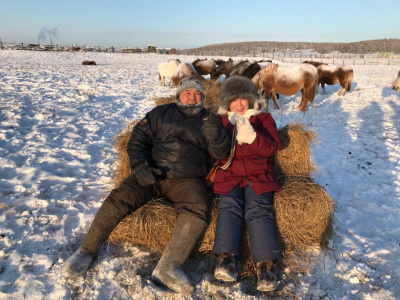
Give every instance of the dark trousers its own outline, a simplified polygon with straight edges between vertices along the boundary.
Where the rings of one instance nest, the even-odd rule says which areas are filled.
[[[119,209],[123,214],[127,215],[135,211],[152,199],[165,197],[173,203],[175,211],[178,215],[182,213],[189,213],[203,220],[207,219],[209,204],[209,196],[202,178],[197,178],[174,180],[165,179],[147,187],[143,187],[138,184],[135,176],[132,174],[126,178],[118,188],[112,190],[110,194],[105,200]]]
[[[252,258],[254,263],[270,260],[282,259],[282,255],[278,245],[277,232],[277,227],[274,219],[273,208],[273,193],[271,192],[256,195],[249,185],[243,188],[236,186],[228,195],[220,195],[220,199],[218,205],[218,212],[215,237],[213,251],[216,254],[224,252],[228,253],[232,253],[239,257],[241,256],[244,230],[244,222],[246,222],[249,235]]]

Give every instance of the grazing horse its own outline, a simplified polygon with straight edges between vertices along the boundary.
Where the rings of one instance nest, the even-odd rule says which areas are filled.
[[[228,61],[223,62],[220,64],[218,66],[211,74],[210,76],[212,80],[216,80],[223,74],[227,77],[228,77],[234,68],[236,64],[232,60],[228,60]]]
[[[173,74],[175,70],[178,66],[180,64],[180,60],[178,59],[172,59],[167,62],[163,62],[158,65],[158,70],[160,83],[163,87],[165,84],[165,78],[171,78],[172,78]],[[172,79],[171,79],[170,84],[171,88],[172,86]]]
[[[395,80],[392,85],[392,88],[396,91],[400,92],[400,71],[398,72],[398,76]]]
[[[270,64],[263,68],[254,76],[252,80],[258,91],[262,88],[264,89],[264,95],[268,103],[271,94],[275,105],[275,109],[279,109],[279,106],[277,102],[276,93],[287,95],[293,95],[301,90],[302,99],[298,107],[301,110],[306,110],[308,102],[313,102],[318,84],[318,75],[317,70],[314,66],[307,64],[299,64],[294,66],[286,67],[275,64]]]
[[[192,62],[193,67],[195,68],[198,74],[203,75],[207,75],[209,74],[216,69],[217,64],[216,63],[214,60],[209,60],[205,59],[201,60],[200,59],[196,59],[196,60]]]
[[[346,66],[340,66],[330,65],[323,63],[316,62],[310,61],[305,61],[302,63],[311,64],[317,67],[318,75],[319,79],[318,81],[321,86],[325,95],[326,92],[325,85],[332,85],[340,83],[341,89],[337,92],[340,97],[350,90],[353,78],[353,68]]]
[[[171,80],[174,86],[177,86],[181,79],[188,76],[193,76],[199,79],[203,79],[201,75],[199,75],[195,69],[192,64],[188,63],[180,63],[173,73],[172,78]]]

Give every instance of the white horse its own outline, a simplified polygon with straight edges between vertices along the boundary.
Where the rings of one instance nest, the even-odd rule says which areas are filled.
[[[174,73],[174,72],[180,63],[180,60],[178,59],[172,59],[167,62],[163,62],[158,65],[158,70],[160,83],[163,87],[165,84],[165,78],[171,78],[170,82],[170,86],[171,88],[173,84],[172,81],[172,77]]]
[[[188,76],[193,76],[199,79],[202,79],[202,76],[200,76],[194,67],[191,63],[180,63],[173,73],[171,81],[174,86],[177,86],[181,79]]]

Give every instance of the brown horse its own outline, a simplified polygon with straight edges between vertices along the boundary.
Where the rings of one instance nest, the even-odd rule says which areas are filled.
[[[210,76],[212,80],[217,80],[220,76],[224,74],[227,78],[228,77],[234,68],[236,64],[232,60],[228,60],[219,64],[217,68],[212,72]]]
[[[216,63],[214,60],[202,59],[204,60],[197,59],[196,60],[192,62],[192,64],[196,70],[198,74],[203,75],[207,75],[209,74],[216,69],[217,64]]]
[[[287,95],[293,95],[301,90],[302,99],[298,107],[301,110],[306,110],[308,102],[313,102],[318,84],[318,76],[317,69],[313,66],[309,64],[299,64],[294,66],[286,67],[275,64],[270,64],[263,68],[254,76],[252,80],[258,90],[264,89],[265,96],[267,103],[271,95],[275,105],[274,104],[275,109],[279,109],[279,106],[277,102],[276,93]]]
[[[203,79],[201,75],[199,75],[195,69],[192,64],[188,63],[180,63],[175,70],[172,76],[172,79],[171,79],[174,86],[177,86],[181,79],[188,76],[193,76],[199,79]]]
[[[318,81],[321,86],[325,95],[326,92],[325,85],[332,85],[340,83],[341,88],[338,92],[338,95],[341,96],[346,92],[350,91],[353,78],[353,68],[346,66],[341,66],[329,65],[324,63],[311,61],[304,61],[303,63],[311,64],[317,67],[318,75],[319,79]]]
[[[241,75],[247,77],[251,79],[261,70],[261,66],[257,63],[259,62],[242,61],[237,64],[230,73],[227,77],[230,76],[237,75]]]

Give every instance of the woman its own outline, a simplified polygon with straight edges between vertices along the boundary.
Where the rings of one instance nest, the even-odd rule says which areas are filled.
[[[271,158],[279,149],[280,143],[275,122],[270,114],[260,110],[266,107],[266,99],[260,98],[252,81],[244,76],[233,76],[225,80],[221,86],[219,96],[220,106],[218,113],[224,126],[232,136],[235,125],[237,129],[236,138],[237,142],[236,149],[230,166],[226,170],[219,169],[216,174],[213,187],[214,193],[219,194],[218,213],[213,253],[217,255],[219,263],[214,273],[216,279],[226,282],[232,282],[237,280],[237,262],[241,254],[243,239],[244,221],[246,223],[249,234],[252,257],[257,269],[257,290],[262,291],[273,291],[278,287],[276,276],[273,271],[274,261],[282,258],[277,239],[277,229],[273,212],[273,193],[281,189],[276,181]],[[227,159],[219,161],[222,165],[226,163]]]

